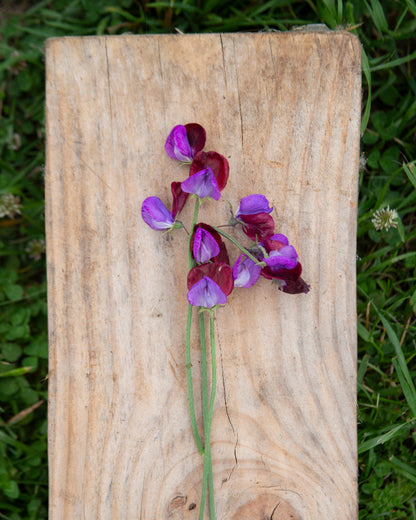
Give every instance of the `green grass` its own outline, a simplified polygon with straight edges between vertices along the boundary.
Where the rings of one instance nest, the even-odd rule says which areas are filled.
[[[330,0],[301,2],[282,0],[259,1],[225,0],[142,1],[134,0],[43,0],[38,2],[5,2],[0,13],[0,104],[3,112],[0,130],[0,367],[0,519],[47,519],[46,405],[47,395],[47,353],[45,264],[43,250],[44,228],[43,183],[44,143],[44,40],[50,36],[135,33],[247,31],[284,30],[309,23],[325,23],[332,29],[343,27],[356,34],[363,44],[364,89],[362,151],[367,161],[360,174],[360,193],[358,225],[357,293],[358,297],[358,387],[360,519],[416,519],[416,392],[415,388],[416,270],[415,236],[416,232],[416,66],[416,0],[389,1],[369,0],[350,2]],[[376,230],[372,221],[374,212],[387,206],[397,211],[397,227]]]

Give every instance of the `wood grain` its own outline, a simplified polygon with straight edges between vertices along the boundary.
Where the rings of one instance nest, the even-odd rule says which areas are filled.
[[[47,41],[47,169],[46,184],[48,283],[50,347],[49,440],[51,520],[185,520],[197,518],[203,466],[192,437],[186,397],[184,339],[186,316],[186,233],[177,230],[172,239],[148,228],[140,218],[141,203],[146,196],[157,195],[170,206],[170,182],[185,179],[188,171],[167,157],[162,146],[172,126],[197,121],[207,129],[207,150],[217,150],[230,160],[230,179],[220,202],[203,207],[201,219],[217,225],[228,221],[228,199],[236,209],[240,197],[263,192],[272,203],[278,231],[287,234],[301,256],[304,278],[312,285],[309,295],[285,295],[264,278],[250,290],[234,290],[226,307],[216,312],[219,378],[212,433],[213,464],[217,520],[352,520],[357,518],[355,249],[361,77],[359,42],[349,33],[293,33],[58,38]],[[192,349],[194,378],[199,381],[199,350],[195,331]],[[196,402],[200,421],[200,391],[196,383]],[[190,222],[190,207],[182,219]]]

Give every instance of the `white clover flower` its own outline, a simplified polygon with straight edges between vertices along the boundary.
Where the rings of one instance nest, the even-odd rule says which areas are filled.
[[[13,219],[16,215],[21,213],[20,208],[22,207],[20,201],[20,197],[15,197],[12,193],[8,193],[0,195],[0,218],[4,217],[6,216]]]
[[[381,231],[384,228],[386,232],[391,228],[397,228],[398,224],[398,212],[394,209],[392,209],[388,206],[375,211],[373,214],[371,221],[377,231]]]
[[[36,260],[40,260],[43,253],[45,253],[45,240],[43,239],[34,239],[29,242],[29,243],[25,249],[26,252],[28,252],[30,257]]]

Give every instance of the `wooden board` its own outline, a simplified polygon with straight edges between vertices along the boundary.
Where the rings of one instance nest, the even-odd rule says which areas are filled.
[[[154,194],[170,205],[170,182],[185,179],[187,171],[164,154],[164,142],[172,126],[196,121],[207,129],[206,150],[217,150],[230,160],[230,179],[219,203],[207,204],[200,219],[217,225],[229,221],[228,199],[236,209],[240,198],[252,193],[265,193],[273,206],[278,231],[287,234],[299,253],[311,292],[307,295],[286,295],[264,278],[250,290],[234,290],[226,307],[217,311],[219,381],[212,430],[213,464],[217,520],[351,520],[357,518],[355,250],[361,89],[360,43],[346,32],[278,33],[57,38],[47,41],[47,158],[46,197],[50,356],[49,439],[50,481],[50,519],[127,520],[197,519],[202,467],[191,432],[186,393],[184,345],[186,314],[186,233],[178,230],[171,241],[146,226],[140,218],[141,202]],[[196,334],[192,349],[194,377],[198,378],[199,360]],[[189,208],[183,218],[189,222]]]

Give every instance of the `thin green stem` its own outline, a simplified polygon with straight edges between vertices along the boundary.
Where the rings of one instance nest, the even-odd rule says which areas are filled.
[[[209,434],[207,443],[207,429],[206,427],[208,419],[208,385],[207,364],[206,347],[205,324],[205,319],[204,314],[199,306],[198,310],[199,314],[200,340],[201,352],[201,372],[202,394],[202,407],[205,439],[204,446],[204,453],[203,476],[199,520],[203,520],[206,499],[208,475],[210,459],[210,453]]]
[[[265,263],[260,261],[254,256],[245,248],[238,243],[235,239],[225,232],[219,228],[214,226],[211,227],[216,230],[221,235],[229,240],[237,247],[247,256],[257,264],[258,265],[263,266],[267,265]]]
[[[195,412],[194,395],[193,389],[192,374],[192,370],[190,346],[191,342],[190,338],[191,334],[192,310],[192,306],[188,303],[188,312],[186,328],[186,372],[188,392],[188,399],[191,423],[193,433],[198,450],[201,455],[204,451],[198,430]]]
[[[211,452],[210,438],[213,415],[214,406],[216,391],[217,380],[216,359],[215,340],[214,317],[211,313],[210,320],[210,338],[211,360],[211,369],[212,373],[211,384],[211,391],[208,415],[208,419],[205,431],[205,451],[207,459],[207,448],[209,445],[209,461],[207,460],[209,467],[208,478],[210,513],[210,519],[215,520],[215,506],[214,493],[213,478]]]
[[[186,371],[188,394],[188,401],[193,434],[199,452],[203,454],[204,452],[200,436],[198,431],[195,410],[192,374],[191,349],[191,335],[192,313],[192,307],[189,303],[188,307],[188,311],[186,329],[185,354],[186,354]],[[188,236],[188,268],[190,271],[195,264],[190,248],[191,239],[198,215],[200,204],[200,200],[198,197],[196,200],[193,218],[190,232]]]

